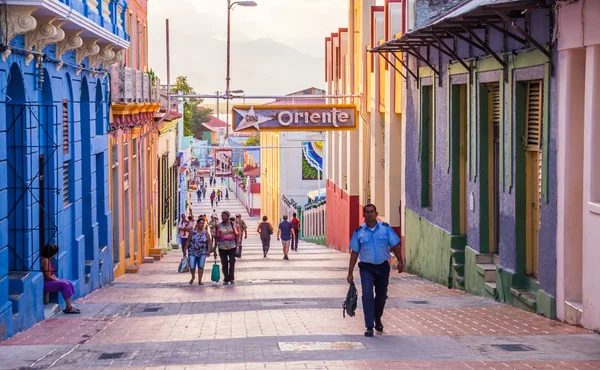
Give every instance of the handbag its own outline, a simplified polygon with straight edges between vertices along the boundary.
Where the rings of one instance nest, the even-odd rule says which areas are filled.
[[[178,272],[180,273],[184,273],[189,272],[189,262],[188,258],[184,256],[181,260],[178,268]]]
[[[358,299],[357,294],[357,290],[355,286],[354,282],[351,282],[345,300],[342,304],[343,310],[343,316],[345,319],[347,313],[350,317],[354,317]]]
[[[214,263],[212,267],[211,276],[211,281],[215,282],[219,282],[220,278],[220,269],[216,259],[215,257]]]

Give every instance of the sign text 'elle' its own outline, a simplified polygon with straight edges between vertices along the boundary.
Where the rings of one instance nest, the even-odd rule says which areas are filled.
[[[275,105],[253,106],[234,106],[233,109],[233,126],[234,131],[315,131],[338,130],[351,130],[357,128],[356,117],[357,117],[356,106],[343,104],[344,105]]]

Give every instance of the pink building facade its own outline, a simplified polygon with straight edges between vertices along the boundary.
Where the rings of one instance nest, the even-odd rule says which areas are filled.
[[[600,330],[600,270],[596,265],[600,259],[600,1],[579,1],[575,3],[558,7],[558,60],[557,71],[559,80],[558,89],[559,113],[558,122],[558,219],[557,242],[557,291],[556,300],[557,318],[573,324],[579,324],[589,329]]]

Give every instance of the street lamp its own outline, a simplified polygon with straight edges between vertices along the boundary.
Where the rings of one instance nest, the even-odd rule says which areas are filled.
[[[227,0],[228,1],[227,20],[227,53],[226,90],[226,112],[227,116],[226,120],[227,125],[226,130],[226,140],[228,139],[229,133],[229,103],[231,91],[230,90],[230,33],[231,29],[230,25],[231,17],[231,11],[234,6],[237,5],[245,7],[254,7],[258,5],[255,1],[236,1],[232,3],[231,0]]]

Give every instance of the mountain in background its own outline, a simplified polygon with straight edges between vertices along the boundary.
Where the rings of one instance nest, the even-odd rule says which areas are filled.
[[[283,95],[313,86],[321,88],[325,87],[323,74],[324,68],[324,59],[311,56],[286,45],[269,39],[260,39],[241,42],[233,42],[231,46],[231,90],[243,90],[249,95]],[[226,42],[213,38],[200,38],[190,35],[171,39],[171,75],[172,79],[179,75],[187,75],[189,83],[193,86],[196,92],[202,94],[211,94],[217,91],[224,91],[226,86],[225,80],[226,72]],[[165,76],[158,70],[162,83],[166,82]]]

